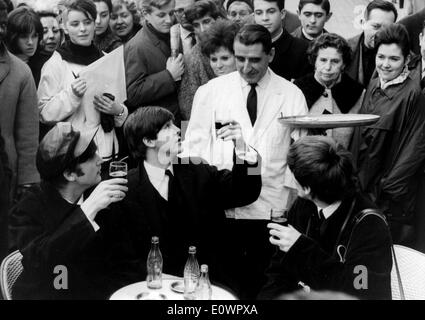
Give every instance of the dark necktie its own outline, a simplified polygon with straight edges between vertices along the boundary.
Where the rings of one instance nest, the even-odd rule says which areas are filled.
[[[194,33],[192,31],[189,35],[189,36],[191,39],[191,46],[192,48],[195,44],[196,46],[196,38]]]
[[[251,89],[248,95],[247,102],[247,108],[252,125],[253,126],[254,126],[256,121],[257,115],[257,93],[255,87],[256,89],[257,84],[256,83],[254,84],[250,84],[251,88]]]
[[[424,89],[425,87],[425,77],[423,77],[420,83],[422,89]]]
[[[165,174],[169,177],[168,186],[168,201],[169,201],[171,196],[172,186],[174,179],[174,177],[172,173],[168,168],[165,172]]]

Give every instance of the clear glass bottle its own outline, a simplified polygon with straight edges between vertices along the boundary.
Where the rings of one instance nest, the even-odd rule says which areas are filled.
[[[195,294],[196,300],[211,300],[212,294],[212,289],[208,273],[208,266],[204,264],[202,265],[201,266],[201,274],[197,285],[195,290]]]
[[[185,265],[184,270],[184,299],[189,300],[195,300],[195,291],[198,281],[200,273],[200,270],[198,262],[196,258],[196,247],[192,245],[189,249],[189,257]]]
[[[158,289],[162,288],[162,276],[163,260],[161,252],[159,248],[159,238],[153,235],[151,242],[151,248],[147,260],[147,287],[151,289]]]

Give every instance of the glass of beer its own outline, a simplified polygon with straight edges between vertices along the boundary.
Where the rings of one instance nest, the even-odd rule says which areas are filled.
[[[229,112],[227,111],[224,112],[225,114],[222,112],[218,112],[216,109],[214,112],[215,129],[216,131],[216,137],[217,135],[218,130],[219,130],[224,127],[230,124],[231,124],[231,122],[229,116]]]
[[[288,211],[286,208],[282,209],[278,209],[272,208],[271,211],[271,221],[274,223],[276,223],[283,226],[288,226]]]
[[[122,161],[114,161],[110,163],[109,168],[109,175],[111,179],[114,178],[122,178],[126,179],[127,177],[127,172],[128,170],[127,163]]]

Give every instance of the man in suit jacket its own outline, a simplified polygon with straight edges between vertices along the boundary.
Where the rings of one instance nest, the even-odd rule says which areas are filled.
[[[363,33],[348,40],[348,42],[353,52],[353,59],[351,65],[347,68],[347,72],[350,77],[360,83],[367,88],[371,78],[375,70],[375,54],[376,56],[374,40],[376,33],[384,27],[389,25],[397,20],[398,13],[394,5],[390,2],[383,0],[374,0],[367,5],[362,23]]]
[[[127,208],[127,229],[132,238],[135,250],[133,256],[134,260],[141,259],[141,274],[147,272],[144,268],[150,245],[150,237],[159,235],[160,247],[164,261],[164,272],[182,277],[189,246],[196,245],[198,262],[209,264],[210,276],[213,280],[232,286],[234,275],[239,270],[234,269],[233,244],[226,234],[226,222],[224,210],[248,205],[258,198],[261,188],[261,176],[258,169],[258,154],[246,145],[243,139],[240,125],[235,121],[217,132],[219,138],[234,144],[234,155],[235,163],[231,171],[218,169],[205,163],[201,158],[178,158],[177,154],[181,153],[180,129],[175,126],[173,115],[164,108],[148,107],[135,111],[126,121],[124,132],[134,157],[139,160],[139,167],[130,171],[128,175],[128,182],[129,191],[124,204]]]
[[[278,75],[290,81],[301,77],[313,71],[312,67],[309,63],[307,56],[308,42],[302,39],[293,37],[288,31],[283,28],[283,23],[286,13],[284,6],[284,0],[254,0],[254,18],[256,23],[265,27],[270,31],[275,52],[274,59],[269,63],[270,68]]]
[[[291,147],[288,156],[288,163],[295,176],[299,197],[289,212],[289,225],[269,224],[270,232],[270,243],[278,247],[267,272],[268,280],[259,297],[263,299],[270,299],[279,294],[293,292],[301,285],[316,290],[343,292],[366,299],[391,299],[390,275],[392,266],[391,245],[391,237],[385,218],[375,210],[368,215],[363,210],[376,208],[374,204],[356,191],[353,165],[350,154],[330,138],[321,136],[309,136],[296,141]]]
[[[300,0],[297,12],[302,25],[290,34],[297,38],[303,39],[310,42],[317,38],[322,34],[327,32],[324,28],[325,24],[328,22],[332,15],[332,13],[330,10],[330,5],[329,0]]]
[[[184,64],[183,55],[179,55],[176,59],[171,57],[170,38],[170,30],[172,23],[171,16],[174,10],[175,0],[169,0],[165,1],[157,0],[151,1],[145,0],[141,3],[143,14],[145,19],[142,30],[125,45],[124,52],[124,59],[126,72],[127,94],[127,100],[126,104],[131,112],[140,107],[153,104],[165,107],[173,113],[176,118],[178,125],[180,125],[180,113],[177,100],[177,91],[178,87],[177,83],[181,78],[184,71]]]
[[[93,140],[95,131],[81,133],[75,130],[69,122],[56,124],[46,135],[41,142],[37,154],[37,167],[43,180],[40,186],[34,187],[23,200],[11,210],[10,221],[10,244],[13,250],[19,249],[23,256],[22,262],[24,269],[15,285],[13,295],[15,299],[105,299],[121,286],[129,284],[120,280],[121,276],[114,276],[116,270],[123,271],[112,267],[114,252],[120,253],[128,246],[123,243],[125,234],[120,227],[119,211],[111,210],[108,206],[123,199],[127,190],[125,179],[111,179],[100,183],[101,160],[97,152],[97,148]],[[90,195],[84,193],[95,186]]]
[[[418,39],[419,35],[422,31],[423,24],[425,19],[425,9],[422,9],[414,14],[406,17],[399,21],[399,23],[404,25],[406,28],[409,34],[409,38],[411,39],[410,43],[411,45],[411,49],[415,54],[419,54],[420,52],[420,45]]]
[[[226,123],[231,117],[241,124],[243,135],[251,146],[259,152],[262,157],[263,185],[259,199],[251,205],[227,211],[227,215],[239,230],[238,234],[245,267],[243,271],[250,273],[257,283],[257,291],[261,285],[263,272],[269,261],[272,247],[268,243],[266,224],[270,217],[271,209],[285,208],[289,201],[291,188],[295,188],[286,164],[286,155],[292,139],[297,139],[301,133],[283,126],[277,119],[281,116],[293,116],[307,114],[307,108],[304,96],[296,86],[271,71],[268,67],[274,56],[270,33],[265,27],[258,25],[245,25],[237,34],[234,43],[237,71],[212,80],[207,84],[199,88],[195,96],[191,119],[186,133],[185,150],[191,155],[200,156],[220,168],[231,168],[233,152],[232,144],[216,138],[214,122]],[[257,294],[246,287],[247,298],[253,298],[252,294]],[[252,100],[255,100],[255,107],[252,111]],[[247,271],[250,267],[256,269]]]

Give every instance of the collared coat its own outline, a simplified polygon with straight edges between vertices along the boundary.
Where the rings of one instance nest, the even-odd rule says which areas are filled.
[[[269,69],[271,77],[264,98],[263,106],[258,106],[259,113],[256,122],[253,128],[246,106],[246,99],[243,94],[241,78],[237,71],[214,79],[198,89],[194,101],[191,119],[185,136],[184,151],[193,156],[199,156],[220,168],[232,168],[233,143],[225,142],[216,139],[214,120],[215,114],[221,114],[238,122],[241,126],[243,136],[247,143],[259,152],[262,158],[262,177],[263,185],[259,199],[251,205],[226,212],[228,217],[240,219],[266,220],[270,218],[270,208],[284,208],[287,204],[290,188],[296,189],[292,175],[287,167],[286,157],[292,139],[297,139],[300,135],[301,131],[294,131],[282,125],[277,119],[281,116],[294,116],[307,114],[308,110],[304,96],[299,88],[283,78],[278,76]]]
[[[150,30],[148,26],[144,23],[143,28],[129,41],[124,45],[124,58],[126,74],[127,92],[127,99],[126,104],[129,109],[130,113],[140,107],[147,106],[158,106],[166,108],[173,113],[179,125],[180,113],[178,103],[177,91],[178,87],[171,74],[166,68],[167,59],[171,56],[171,50],[168,44],[161,40]]]
[[[10,53],[4,47],[4,52],[0,56],[0,123],[1,131],[5,144],[5,149],[9,159],[9,166],[12,171],[12,184],[11,191],[13,194],[17,185],[29,184],[39,182],[40,178],[35,163],[35,158],[38,146],[39,126],[39,119],[37,105],[37,93],[33,77],[29,68],[25,63]]]
[[[385,89],[381,90],[379,78],[372,79],[366,92],[362,107],[358,113],[380,115],[379,121],[372,125],[355,129],[352,142],[350,147],[358,170],[359,180],[363,191],[369,195],[383,211],[390,220],[407,222],[412,220],[416,200],[420,173],[423,168],[425,157],[425,97],[421,91],[417,70],[412,70],[404,82],[392,85]]]
[[[129,243],[125,243],[126,231],[122,229],[121,218],[125,214],[113,206],[98,213],[95,221],[101,228],[96,232],[79,205],[68,203],[52,185],[42,182],[40,187],[34,187],[22,201],[12,208],[10,216],[10,246],[12,250],[18,249],[22,254],[23,271],[16,283],[12,294],[15,299],[30,299],[45,300],[58,299],[62,300],[75,299],[107,299],[113,292],[121,287],[130,283],[125,273],[132,269],[120,261],[119,256],[128,249]]]
[[[342,292],[364,299],[391,299],[390,277],[392,268],[391,237],[387,224],[383,219],[374,215],[366,216],[355,228],[355,218],[362,210],[375,208],[374,204],[358,193],[353,197],[346,197],[336,211],[322,224],[318,224],[318,213],[316,205],[311,201],[298,198],[289,212],[289,224],[302,234],[287,253],[277,250],[267,271],[268,281],[259,295],[259,299],[272,299],[283,293],[290,293],[300,289],[299,284],[301,282],[316,291],[329,291]],[[359,269],[367,273],[367,289],[359,285]],[[351,210],[351,214],[344,229],[343,225]]]

